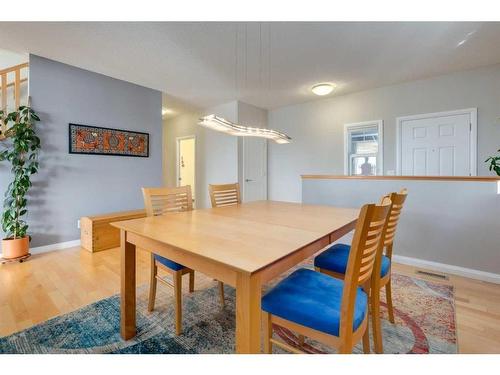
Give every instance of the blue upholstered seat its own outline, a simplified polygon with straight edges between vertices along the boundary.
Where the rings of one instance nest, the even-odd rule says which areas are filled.
[[[262,298],[262,310],[292,322],[332,335],[339,336],[342,297],[344,282],[324,274],[307,269],[299,269],[280,282]],[[353,325],[353,332],[360,326],[367,310],[367,294],[359,287],[356,298]]]
[[[178,271],[183,269],[186,268],[186,267],[181,264],[175,262],[163,257],[156,254],[154,254],[154,256],[155,260],[159,262],[165,266],[173,270],[174,271]]]
[[[314,259],[314,266],[323,269],[329,270],[341,274],[345,274],[347,266],[350,250],[350,245],[344,244],[336,244],[326,250]],[[383,255],[381,265],[381,277],[384,277],[389,272],[391,264],[389,258]]]

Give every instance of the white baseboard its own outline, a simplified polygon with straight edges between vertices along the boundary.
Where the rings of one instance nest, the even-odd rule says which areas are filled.
[[[463,267],[436,262],[398,255],[393,255],[392,258],[395,263],[399,263],[423,268],[427,269],[465,277],[469,278],[493,283],[500,284],[500,274],[497,274]]]
[[[53,251],[66,249],[79,246],[81,245],[81,241],[79,240],[74,240],[72,241],[68,241],[49,245],[37,247],[30,248],[30,253],[33,254],[38,254]]]

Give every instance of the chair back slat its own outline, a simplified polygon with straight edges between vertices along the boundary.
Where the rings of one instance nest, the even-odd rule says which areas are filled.
[[[241,203],[240,188],[238,183],[228,184],[217,185],[209,184],[209,191],[212,207],[221,207],[235,205]]]
[[[360,240],[357,244],[360,253],[359,256],[361,258],[359,271],[357,281],[358,285],[364,285],[371,277],[376,256],[383,243],[384,231],[388,222],[388,216],[390,211],[391,203],[390,198],[385,198],[380,205],[374,207],[373,212],[369,220],[365,233],[361,232]],[[353,270],[354,273],[357,270]]]
[[[360,213],[355,230],[350,252],[346,271],[344,279],[344,286],[342,299],[340,335],[348,338],[352,336],[354,309],[357,292],[360,286],[368,290],[377,254],[381,251],[384,236],[387,226],[389,213],[391,208],[391,200],[386,196],[380,204],[367,204],[362,207]]]
[[[392,205],[388,220],[387,227],[384,238],[384,245],[386,249],[386,254],[390,259],[392,256],[392,247],[394,240],[401,213],[408,194],[407,189],[403,189],[398,193],[394,192],[389,195],[388,196],[392,202]]]
[[[189,211],[193,209],[192,202],[191,187],[188,185],[174,188],[142,188],[142,189],[147,216],[156,216],[176,212]]]

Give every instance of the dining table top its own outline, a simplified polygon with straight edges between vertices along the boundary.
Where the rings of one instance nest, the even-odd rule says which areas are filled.
[[[122,230],[154,240],[170,246],[223,264],[240,272],[254,273],[329,234],[352,225],[358,219],[359,209],[304,204],[274,201],[256,201],[238,205],[181,212],[158,216],[115,222],[111,224]]]

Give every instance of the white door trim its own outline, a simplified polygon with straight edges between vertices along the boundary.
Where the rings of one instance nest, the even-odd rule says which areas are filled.
[[[412,115],[397,117],[396,120],[396,166],[397,175],[402,175],[402,149],[401,145],[402,141],[402,131],[403,121],[449,116],[465,114],[469,114],[471,122],[470,135],[470,141],[469,170],[471,176],[477,176],[477,108],[470,108],[466,109],[455,110],[431,113]]]
[[[378,146],[377,175],[383,175],[383,137],[383,120],[374,120],[370,121],[366,121],[354,123],[344,124],[344,174],[349,176],[349,166],[348,147],[349,149],[348,140],[348,129],[352,128],[370,126],[376,125],[378,129],[379,138],[378,142]]]
[[[180,175],[179,162],[179,155],[180,149],[179,145],[181,140],[190,139],[194,139],[195,143],[195,147],[194,151],[195,155],[194,154],[195,163],[194,184],[196,187],[196,149],[197,145],[196,136],[194,135],[187,135],[189,136],[177,137],[176,138],[176,186],[179,187],[179,179]]]

